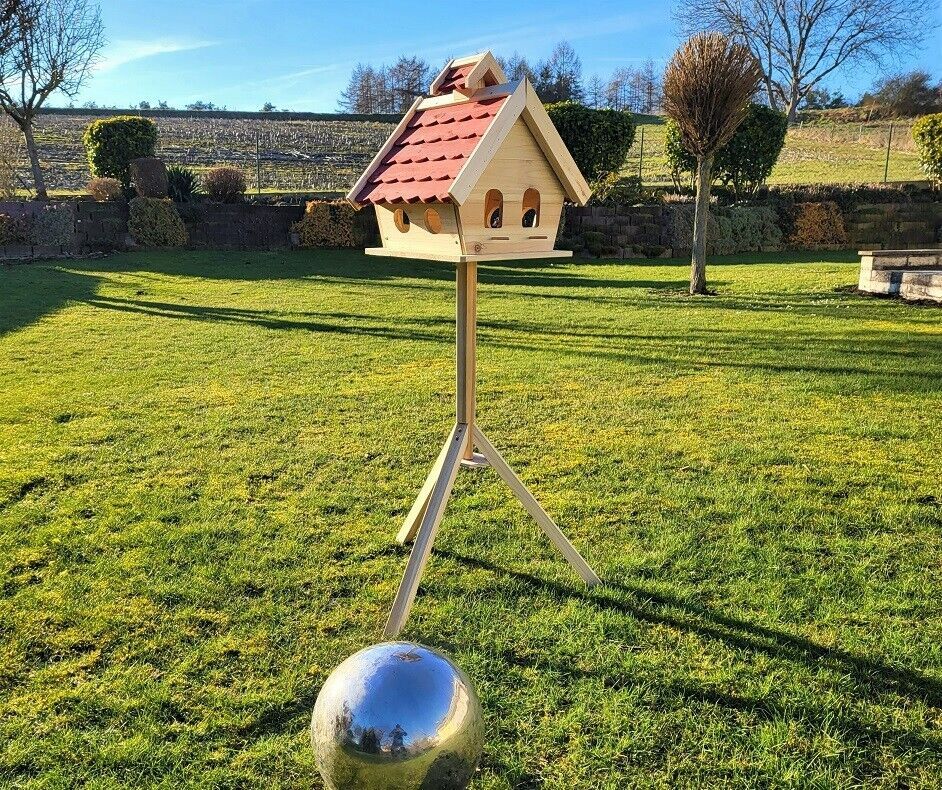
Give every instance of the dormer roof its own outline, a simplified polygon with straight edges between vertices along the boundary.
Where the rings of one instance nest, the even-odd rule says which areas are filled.
[[[346,198],[356,205],[403,203],[463,203],[516,121],[522,117],[557,175],[570,200],[582,204],[592,194],[532,87],[526,80],[510,84],[493,55],[485,53],[450,61],[432,83],[429,97],[417,99]]]

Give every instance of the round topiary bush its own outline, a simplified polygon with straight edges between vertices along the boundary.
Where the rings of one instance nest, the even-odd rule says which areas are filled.
[[[83,137],[92,176],[104,176],[118,179],[125,189],[129,188],[131,179],[130,162],[135,159],[154,156],[157,140],[157,127],[151,119],[133,116],[115,116],[94,121],[87,127]]]
[[[237,168],[225,166],[219,166],[208,171],[203,178],[203,189],[208,198],[216,202],[229,203],[241,202],[246,189],[246,182],[244,174]]]
[[[129,202],[129,210],[128,229],[133,239],[140,245],[150,247],[182,247],[187,241],[187,232],[183,221],[172,201],[165,198],[136,197]]]

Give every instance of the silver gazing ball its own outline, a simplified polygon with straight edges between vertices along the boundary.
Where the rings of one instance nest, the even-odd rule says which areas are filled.
[[[345,660],[331,673],[316,700],[311,723],[311,739],[317,766],[328,788],[340,790],[461,790],[469,784],[482,754],[484,729],[481,705],[468,677],[445,656],[429,648],[405,642],[388,642],[365,648]]]

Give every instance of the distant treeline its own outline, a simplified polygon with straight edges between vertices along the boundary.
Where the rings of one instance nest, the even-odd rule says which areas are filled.
[[[131,115],[148,117],[199,118],[271,120],[304,121],[352,121],[397,122],[402,113],[324,113],[277,111],[264,111],[195,110],[164,108],[159,109],[84,107],[70,107],[66,108],[44,107],[39,111],[39,115],[54,115],[108,117],[118,115]]]
[[[597,109],[608,108],[649,114],[657,112],[661,103],[661,73],[652,60],[647,61],[639,68],[621,67],[606,78],[595,74],[584,80],[581,60],[568,42],[559,42],[548,59],[532,64],[518,53],[497,59],[511,82],[527,76],[545,103],[573,100]],[[425,95],[441,67],[434,68],[424,60],[415,56],[402,56],[392,65],[357,64],[338,102],[340,110],[353,113],[404,113],[417,97]]]

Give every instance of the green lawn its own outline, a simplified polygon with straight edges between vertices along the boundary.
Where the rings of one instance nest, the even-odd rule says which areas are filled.
[[[776,787],[938,788],[942,763],[942,311],[851,294],[857,267],[847,253],[714,260],[708,272],[718,297],[684,297],[687,269],[683,262],[487,265],[480,274],[480,419],[484,428],[608,584],[586,592],[490,470],[462,473],[404,637],[447,650],[477,683],[487,716],[487,749],[475,788]],[[453,277],[450,266],[322,252],[287,253],[149,253],[0,269],[0,785],[6,787],[319,787],[305,733],[317,690],[332,667],[356,649],[377,641],[407,556],[393,538],[453,420]]]
[[[885,175],[887,143],[891,142],[889,168],[886,175],[889,182],[917,181],[926,179],[911,136],[910,121],[895,122],[892,140],[888,140],[890,121],[881,121],[870,123],[833,123],[820,125],[794,126],[789,129],[781,155],[768,181],[772,185],[831,183],[882,183]],[[638,116],[639,126],[624,169],[625,174],[637,175],[640,170],[645,186],[671,185],[671,171],[666,159],[664,119],[654,116]],[[642,159],[642,126],[644,134]]]

